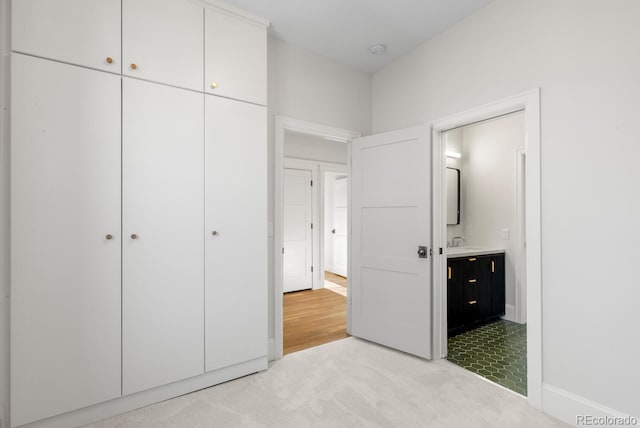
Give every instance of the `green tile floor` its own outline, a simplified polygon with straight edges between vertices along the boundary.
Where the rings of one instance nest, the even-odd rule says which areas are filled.
[[[526,325],[503,320],[499,320],[451,337],[448,341],[448,360],[458,365],[520,394],[527,396],[526,336]]]

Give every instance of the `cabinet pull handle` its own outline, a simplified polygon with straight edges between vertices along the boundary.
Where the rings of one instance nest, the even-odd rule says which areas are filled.
[[[135,239],[134,240],[138,238],[137,234],[131,234],[131,239]]]
[[[493,260],[491,262],[491,272],[494,273],[495,271],[495,264]]]
[[[111,64],[113,63],[113,58],[111,57],[106,57],[106,60],[105,58],[106,63]]]
[[[110,240],[114,237],[110,234],[108,234],[104,237],[108,240]]]
[[[478,302],[475,300],[471,300],[473,301],[469,301],[468,304],[470,305],[474,305]]]
[[[448,267],[448,279],[451,279],[452,277],[452,268],[450,267]]]
[[[213,89],[216,89],[217,87],[217,82],[211,82],[210,86],[212,90]]]
[[[131,70],[136,70],[138,68],[137,64],[133,63],[130,66]]]
[[[218,235],[218,233],[215,229],[213,232],[212,230],[212,235],[214,236]]]
[[[476,283],[477,281],[477,279],[471,279],[467,281],[470,283]]]
[[[478,260],[475,258],[469,258],[468,261],[471,262]]]

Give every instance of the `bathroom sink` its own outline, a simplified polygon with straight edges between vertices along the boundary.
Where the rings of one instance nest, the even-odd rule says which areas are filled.
[[[491,254],[500,253],[504,253],[504,249],[500,249],[495,247],[481,247],[466,246],[462,247],[450,247],[446,249],[446,253],[448,257],[461,257],[477,255]]]

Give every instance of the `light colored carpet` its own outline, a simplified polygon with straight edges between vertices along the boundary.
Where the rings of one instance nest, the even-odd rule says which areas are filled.
[[[566,425],[529,407],[523,397],[493,384],[445,360],[430,362],[352,337],[291,354],[272,364],[269,370],[194,393],[98,422],[88,426],[93,428],[158,427],[173,428],[228,427],[413,427],[565,427]]]
[[[325,280],[324,287],[336,293],[346,297],[347,295],[347,288],[327,280]]]

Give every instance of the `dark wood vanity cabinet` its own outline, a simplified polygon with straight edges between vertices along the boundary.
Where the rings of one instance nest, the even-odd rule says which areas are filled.
[[[504,315],[505,311],[505,260],[504,253],[486,255],[449,258],[447,271],[448,285],[447,289],[448,317],[448,327],[449,335],[455,334]]]

